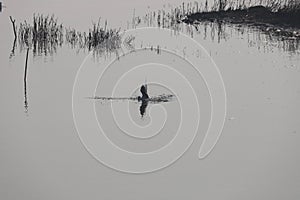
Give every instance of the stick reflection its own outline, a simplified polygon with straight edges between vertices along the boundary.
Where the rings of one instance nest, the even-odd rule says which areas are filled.
[[[25,63],[24,76],[24,103],[25,113],[28,113],[28,106],[27,91],[27,68],[28,60],[29,48],[27,48],[26,57]]]

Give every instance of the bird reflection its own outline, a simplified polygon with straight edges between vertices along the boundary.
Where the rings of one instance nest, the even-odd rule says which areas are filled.
[[[148,105],[148,100],[142,100],[142,102],[140,108],[140,114],[142,118],[145,114],[146,110],[146,109]]]

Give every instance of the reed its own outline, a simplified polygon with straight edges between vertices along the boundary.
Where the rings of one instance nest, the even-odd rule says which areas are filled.
[[[32,24],[28,23],[26,20],[20,24],[18,35],[19,41],[23,47],[27,48],[28,47],[33,49],[34,54],[38,53],[39,54],[43,54],[41,53],[47,54],[47,52],[53,53],[53,49],[55,51],[57,46],[61,46],[63,42],[63,25],[58,23],[56,18],[55,20],[54,15],[50,16],[52,17],[37,14],[39,15],[33,15],[33,19]]]
[[[33,16],[32,23],[27,22],[26,20],[20,24],[18,32],[18,37],[21,49],[24,50],[28,48],[33,49],[33,55],[39,54],[37,55],[43,54],[47,55],[49,52],[51,56],[56,50],[58,46],[61,46],[65,43],[71,45],[72,47],[85,48],[83,49],[94,50],[100,52],[110,52],[115,50],[119,48],[121,44],[120,29],[111,29],[107,27],[108,24],[106,20],[103,26],[101,26],[100,19],[97,23],[93,23],[91,27],[88,32],[81,32],[76,30],[72,28],[65,28],[62,24],[58,22],[54,15],[50,16],[46,16],[39,14],[34,14]]]
[[[73,47],[85,48],[89,50],[89,51],[93,50],[95,52],[100,54],[104,52],[112,52],[117,50],[121,45],[121,41],[120,30],[122,29],[112,29],[108,28],[108,24],[106,20],[103,26],[101,26],[101,20],[99,19],[100,20],[96,23],[92,23],[92,27],[91,28],[90,27],[88,32],[81,32],[71,28],[66,28],[66,42],[72,46]]]

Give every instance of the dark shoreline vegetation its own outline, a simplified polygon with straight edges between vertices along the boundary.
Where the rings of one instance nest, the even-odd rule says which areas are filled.
[[[202,21],[215,21],[228,23],[241,24],[245,24],[253,26],[260,27],[263,31],[272,33],[273,34],[286,37],[295,38],[299,39],[300,37],[299,28],[300,30],[300,1],[296,0],[290,0],[280,1],[282,0],[266,1],[260,0],[260,3],[256,4],[251,4],[251,0],[249,0],[247,5],[245,0],[241,1],[221,0],[215,0],[211,10],[205,9],[204,11],[200,11],[193,13],[187,14],[181,21],[188,24],[196,24]]]
[[[179,6],[166,11],[166,8],[159,10],[150,12],[141,17],[133,15],[132,21],[130,23],[133,29],[142,24],[148,26],[152,26],[171,29],[175,31],[180,31],[182,24],[193,25],[188,32],[193,38],[193,31],[197,32],[199,25],[210,23],[217,24],[218,30],[218,35],[222,35],[222,27],[227,24],[249,25],[260,30],[270,36],[270,40],[274,40],[273,35],[277,41],[292,41],[293,44],[287,44],[287,49],[292,51],[298,49],[300,38],[299,28],[300,24],[300,1],[296,0],[255,0],[224,0],[215,0],[211,6],[206,0],[204,5],[197,2],[191,3],[183,3]],[[102,27],[100,19],[97,23],[93,23],[87,32],[81,32],[71,28],[63,26],[54,16],[48,16],[40,14],[34,14],[31,23],[25,21],[16,26],[14,20],[10,18],[12,23],[15,37],[10,56],[11,59],[15,53],[16,42],[17,40],[21,51],[28,49],[32,50],[33,56],[40,55],[52,55],[56,52],[57,48],[65,44],[73,48],[80,50],[84,50],[93,51],[94,55],[100,56],[104,54],[117,53],[122,43],[121,32],[121,28],[117,29],[108,28],[108,23],[104,20]],[[131,43],[135,38],[125,38],[123,41],[128,48],[132,48]]]
[[[107,28],[107,21],[105,21],[105,25],[101,26],[100,20],[96,23],[92,23],[92,28],[90,28],[88,32],[81,32],[71,28],[67,28],[63,26],[64,25],[58,22],[54,15],[50,16],[39,15],[33,15],[32,23],[28,23],[26,20],[20,23],[15,39],[15,41],[17,37],[20,47],[21,51],[28,48],[32,50],[34,56],[39,55],[43,55],[47,56],[48,54],[52,55],[57,51],[57,47],[61,47],[64,43],[69,45],[73,48],[77,47],[80,49],[88,49],[88,51],[93,51],[97,54],[107,53],[112,52],[119,48],[121,43],[120,29],[113,29]],[[10,57],[14,56],[15,43],[14,46]]]

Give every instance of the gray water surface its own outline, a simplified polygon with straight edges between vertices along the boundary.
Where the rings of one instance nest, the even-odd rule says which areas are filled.
[[[28,72],[26,89],[27,107],[25,105],[23,74],[26,51],[22,51],[18,43],[13,57],[9,58],[13,42],[13,35],[9,15],[13,16],[18,21],[31,20],[33,13],[54,14],[65,25],[84,31],[90,27],[92,20],[97,21],[99,17],[108,20],[111,27],[126,27],[132,16],[134,7],[137,15],[142,15],[150,9],[162,8],[164,4],[178,5],[182,2],[133,0],[127,1],[101,1],[92,0],[77,2],[67,0],[19,1],[4,1],[7,7],[0,15],[1,36],[0,41],[0,90],[1,94],[0,143],[0,199],[122,199],[127,200],[148,199],[295,199],[299,199],[300,175],[299,171],[300,165],[299,149],[300,143],[300,53],[297,41],[291,40],[282,40],[264,33],[257,28],[229,24],[220,26],[214,23],[199,24],[198,31],[192,27],[183,27],[181,31],[190,35],[192,30],[194,39],[204,47],[220,69],[225,84],[227,96],[227,117],[222,135],[212,154],[200,161],[197,156],[204,134],[199,134],[190,149],[174,165],[155,173],[136,175],[121,173],[108,168],[96,161],[85,149],[78,136],[74,125],[72,111],[72,91],[77,71],[84,59],[88,54],[88,50],[79,50],[63,44],[53,55],[34,55],[29,51]],[[164,104],[169,112],[170,123],[166,127],[165,135],[154,137],[152,143],[145,141],[134,141],[115,128],[108,115],[110,103],[106,104],[96,101],[97,118],[107,125],[104,127],[113,133],[109,136],[115,143],[129,150],[143,152],[155,149],[172,139],[180,112],[177,101]],[[210,116],[209,94],[201,77],[192,77],[191,82],[199,83],[196,90],[200,98],[201,113],[203,117],[200,126],[201,133],[207,129]],[[125,101],[129,105],[131,116],[140,125],[147,124],[149,119],[147,111],[144,118],[140,118],[139,103]],[[150,85],[149,89],[156,95],[171,92],[157,86]],[[111,91],[108,87],[99,85],[97,96],[108,96]],[[137,86],[134,92],[127,97],[139,95]],[[177,67],[188,64],[177,60]],[[186,77],[194,73],[187,67]],[[93,61],[95,67],[99,61],[95,57]],[[155,56],[162,59],[164,54]]]

